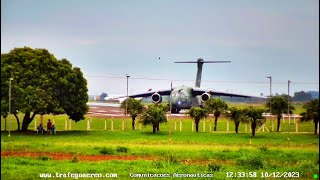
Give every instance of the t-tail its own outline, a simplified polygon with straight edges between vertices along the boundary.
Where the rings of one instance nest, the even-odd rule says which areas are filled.
[[[204,61],[204,60],[200,58],[196,61],[179,61],[174,63],[197,63],[197,72],[195,86],[196,87],[200,88],[201,81],[202,69],[204,63],[228,63],[232,61]]]

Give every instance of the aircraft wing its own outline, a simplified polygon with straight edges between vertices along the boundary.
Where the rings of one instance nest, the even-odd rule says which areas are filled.
[[[171,91],[172,90],[168,89],[167,90],[151,91],[150,91],[143,93],[136,94],[130,95],[127,96],[129,97],[134,98],[145,97],[143,98],[150,97],[152,94],[157,93],[161,95],[161,96],[170,95]],[[126,97],[125,95],[124,97]]]
[[[210,95],[219,96],[237,97],[250,98],[257,98],[266,99],[266,97],[260,96],[255,96],[242,94],[234,93],[225,92],[213,90],[206,90],[198,88],[193,88],[193,95],[200,95],[204,93],[209,93]]]

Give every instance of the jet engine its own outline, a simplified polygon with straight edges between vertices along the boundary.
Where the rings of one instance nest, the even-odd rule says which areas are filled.
[[[153,94],[152,94],[151,98],[152,102],[158,104],[156,103],[161,103],[162,101],[162,96],[160,94],[156,93],[155,93]]]
[[[206,93],[203,93],[201,96],[201,101],[204,102],[210,99],[210,94]]]

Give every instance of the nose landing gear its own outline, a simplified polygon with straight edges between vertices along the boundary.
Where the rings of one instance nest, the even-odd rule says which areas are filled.
[[[178,114],[181,109],[177,108],[172,108],[171,113],[176,114]]]

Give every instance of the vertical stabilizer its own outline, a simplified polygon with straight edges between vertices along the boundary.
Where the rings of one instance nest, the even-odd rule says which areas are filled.
[[[200,89],[201,79],[202,71],[203,63],[204,63],[203,59],[198,59],[197,62],[197,73],[196,78],[195,87],[199,87]]]
[[[203,63],[227,63],[232,61],[204,61],[204,60],[200,58],[196,61],[179,61],[174,63],[197,63],[197,72],[195,86],[196,87],[200,88],[201,80],[202,71]]]

